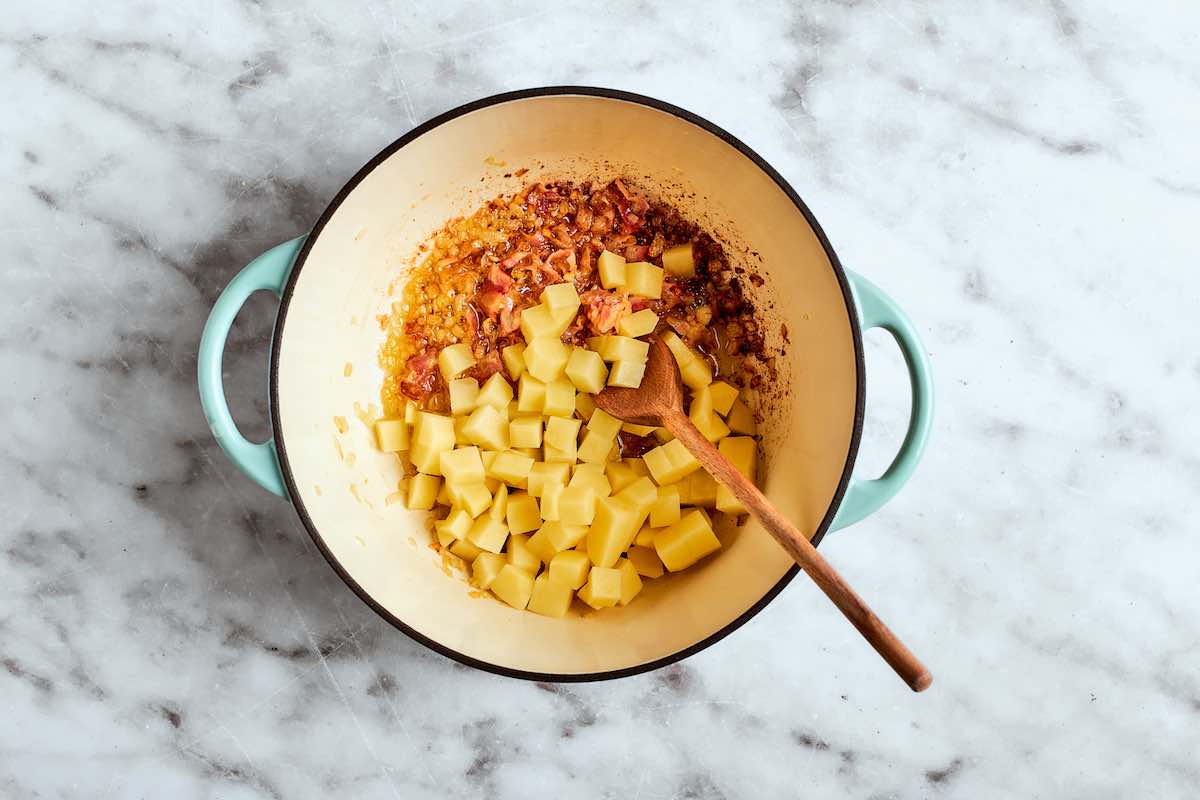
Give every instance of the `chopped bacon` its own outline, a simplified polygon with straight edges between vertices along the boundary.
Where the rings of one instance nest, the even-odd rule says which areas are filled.
[[[520,321],[521,309],[513,309],[509,307],[501,310],[499,317],[499,334],[506,335],[518,330],[520,326]]]
[[[562,199],[555,188],[543,186],[539,184],[531,194],[532,203],[540,214],[546,215],[559,204]]]
[[[649,250],[649,245],[630,245],[625,250],[624,256],[626,260],[630,262],[635,261],[644,261],[647,257]]]
[[[513,300],[511,296],[494,291],[487,291],[476,296],[476,303],[490,319],[495,319],[506,311],[510,311],[513,306]]]
[[[493,375],[501,370],[502,364],[499,353],[494,350],[485,355],[463,373],[465,377],[475,378],[477,382],[482,383]]]
[[[668,324],[683,338],[690,344],[694,345],[703,338],[705,338],[708,332],[708,328],[697,321],[693,319],[672,316],[667,317]]]
[[[550,229],[550,234],[547,238],[552,242],[562,248],[572,248],[574,243],[571,237],[570,232],[565,224],[561,223]]]
[[[508,292],[513,287],[513,281],[510,275],[503,270],[499,265],[493,264],[489,270],[486,276],[484,289],[504,293]]]
[[[631,311],[636,313],[651,306],[651,300],[644,297],[637,296],[630,298]]]
[[[669,310],[683,303],[686,293],[685,288],[681,283],[669,279],[665,279],[662,286],[661,297],[661,302],[664,309]]]
[[[438,376],[436,369],[437,359],[437,353],[428,349],[409,358],[406,364],[406,374],[401,383],[401,391],[410,398],[421,402],[436,390]]]
[[[617,322],[624,316],[630,313],[630,300],[614,292],[603,289],[593,289],[581,295],[581,301],[591,329],[599,335],[615,329]]]
[[[510,270],[532,255],[531,251],[525,250],[521,250],[506,258],[500,265],[503,270]]]

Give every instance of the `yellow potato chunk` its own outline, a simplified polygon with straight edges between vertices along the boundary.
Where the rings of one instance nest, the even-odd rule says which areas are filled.
[[[522,610],[526,608],[532,594],[534,579],[529,573],[510,564],[506,564],[501,569],[492,582],[490,586],[491,591],[501,600],[515,609]]]
[[[479,383],[473,378],[460,378],[449,381],[447,385],[448,389],[451,411],[454,415],[465,415],[474,409],[479,391]]]
[[[628,262],[626,266],[626,283],[625,288],[630,295],[636,295],[654,299],[661,299],[664,270],[648,262]]]
[[[710,508],[715,507],[718,489],[718,484],[709,473],[702,469],[692,472],[680,485],[681,504],[685,504]]]
[[[463,485],[474,483],[482,484],[486,476],[484,470],[479,448],[474,446],[468,446],[442,453],[440,465],[442,473],[448,482]]]
[[[663,268],[667,273],[677,277],[689,278],[695,276],[695,262],[691,242],[665,249],[662,254]]]
[[[742,400],[737,400],[733,404],[726,418],[726,422],[732,431],[736,433],[752,436],[758,432],[754,415]]]
[[[611,485],[604,473],[604,469],[600,464],[577,464],[568,485],[569,487],[590,488],[597,498],[611,495]]]
[[[447,548],[454,540],[465,538],[473,522],[469,513],[462,509],[452,509],[445,519],[435,522],[435,531],[440,545]]]
[[[659,442],[663,444],[675,438],[674,434],[664,427],[660,427],[654,429],[654,436]]]
[[[617,333],[623,336],[635,338],[647,335],[653,332],[657,326],[659,319],[658,315],[648,307],[637,312],[621,318],[617,324]]]
[[[566,486],[569,479],[570,465],[565,463],[553,463],[540,462],[532,464],[528,476],[528,493],[535,497],[543,497],[545,486],[550,485]]]
[[[455,438],[456,445],[467,446],[474,444],[465,432],[465,427],[468,420],[467,416],[454,416]]]
[[[603,435],[596,431],[589,430],[585,435],[582,444],[578,445],[576,457],[580,461],[590,465],[600,466],[607,462],[613,446],[613,439]]]
[[[571,588],[553,579],[547,574],[542,574],[535,579],[530,599],[527,607],[529,611],[553,618],[565,617],[574,594]]]
[[[565,378],[560,378],[545,385],[545,398],[542,410],[545,415],[552,416],[572,417],[575,409],[576,390],[573,384]]]
[[[706,359],[696,358],[680,370],[683,383],[694,390],[703,388],[712,382],[712,370]]]
[[[723,416],[727,415],[738,395],[738,390],[734,387],[724,381],[715,381],[708,387],[711,394],[713,410]]]
[[[587,537],[587,553],[593,564],[602,567],[612,567],[617,559],[630,545],[639,527],[639,511],[626,501],[613,497],[599,499],[596,503],[595,516]]]
[[[632,388],[638,388],[644,376],[646,362],[615,361],[612,366],[608,379],[608,385],[612,386]]]
[[[628,558],[620,558],[616,567],[620,573],[620,591],[619,604],[623,606],[628,604],[642,589],[643,584],[638,571]]]
[[[556,521],[560,519],[560,515],[559,504],[564,486],[554,482],[550,482],[543,486],[539,504],[540,514],[543,520]]]
[[[540,530],[530,536],[526,545],[539,559],[543,563],[548,564],[558,551],[546,535]]]
[[[647,524],[642,526],[636,535],[634,541],[635,545],[643,547],[652,547],[654,539],[661,529],[656,529]]]
[[[446,506],[450,506],[454,504],[454,500],[450,492],[450,488],[449,484],[443,482],[435,499],[435,505]]]
[[[564,417],[552,417],[546,420],[544,439],[544,446],[564,450],[570,449],[574,447],[581,424],[580,420]]]
[[[509,564],[529,573],[531,576],[536,574],[541,566],[541,560],[528,546],[528,536],[521,534],[513,534],[509,536],[507,547],[507,555]]]
[[[418,405],[412,399],[408,399],[405,401],[404,412],[404,420],[408,425],[413,425],[416,419],[417,414],[420,410]]]
[[[619,288],[625,285],[627,276],[625,259],[618,254],[605,250],[600,255],[597,263],[602,286],[607,289]]]
[[[525,370],[525,364],[523,354],[526,346],[522,343],[515,343],[504,348],[501,353],[502,362],[511,379],[515,381],[519,379]]]
[[[754,483],[756,468],[756,442],[752,437],[739,436],[724,438],[717,448],[745,477]],[[718,485],[715,506],[717,510],[732,514],[743,514],[748,512],[745,506],[724,485]]]
[[[707,518],[702,511],[693,510],[676,523],[657,535],[654,543],[655,551],[666,568],[674,573],[691,566],[704,557],[718,550],[721,546]]]
[[[380,419],[375,422],[374,429],[377,447],[384,452],[394,452],[409,450],[409,425],[402,419]]]
[[[639,516],[648,515],[659,498],[659,492],[653,481],[649,477],[641,476],[615,494],[616,499],[622,500],[637,509]]]
[[[578,591],[578,597],[594,609],[600,609],[615,606],[621,597],[621,573],[618,569],[593,566],[589,573],[588,582]]]
[[[649,342],[620,335],[603,335],[595,337],[590,337],[587,341],[589,347],[600,355],[604,361],[609,362],[627,361],[637,363],[645,362],[648,357]]]
[[[464,539],[455,541],[449,548],[450,553],[454,554],[468,563],[472,563],[483,551],[478,547],[469,541]]]
[[[651,578],[658,578],[665,572],[661,561],[653,547],[635,546],[628,551],[628,558],[640,576]]]
[[[585,552],[574,550],[558,551],[549,564],[548,572],[551,579],[560,582],[574,590],[578,589],[586,583],[592,565]]]
[[[518,386],[518,410],[522,413],[543,413],[546,396],[546,385],[527,372],[521,376]]]
[[[512,494],[507,499],[506,520],[510,533],[521,534],[538,529],[542,523],[539,506],[536,498],[527,494]]]
[[[490,491],[481,483],[462,485],[447,482],[446,486],[452,500],[453,505],[466,510],[473,518],[478,517],[490,508],[493,499]]]
[[[411,460],[418,470],[427,474],[441,475],[440,462],[442,453],[453,449],[455,442],[455,431],[453,418],[426,412],[418,412],[413,432],[413,445],[410,450]]]
[[[447,383],[456,378],[461,372],[474,364],[475,359],[469,346],[463,342],[447,346],[440,351],[438,357],[439,370]]]
[[[414,510],[428,510],[432,509],[441,484],[440,477],[419,473],[408,479],[407,508]]]
[[[567,550],[574,547],[587,536],[589,529],[586,525],[565,524],[560,521],[548,521],[541,525],[539,532],[544,534],[556,552]]]
[[[595,404],[593,399],[589,393],[581,392],[576,395],[576,414],[585,422],[589,421],[595,410]]]
[[[565,374],[580,392],[596,393],[602,390],[608,375],[608,370],[603,360],[597,352],[583,348],[577,347],[572,350],[565,367]]]
[[[484,551],[495,553],[500,553],[503,549],[506,540],[509,534],[507,527],[504,522],[498,521],[487,515],[483,515],[476,518],[467,536],[467,540]]]
[[[716,442],[728,435],[730,430],[723,420],[713,411],[713,398],[708,386],[693,393],[693,400],[689,409],[689,418],[697,429],[711,442]]]
[[[645,463],[654,479],[660,486],[675,483],[682,479],[700,467],[699,463],[679,440],[674,439],[646,453],[643,457]]]
[[[509,424],[495,407],[488,405],[479,405],[466,419],[462,426],[462,432],[469,442],[489,450],[499,451],[509,449]]]
[[[587,426],[588,430],[599,433],[607,439],[611,441],[621,429],[622,422],[601,409],[596,409],[588,422]]]
[[[512,385],[498,372],[487,379],[482,386],[477,397],[476,405],[480,406],[487,405],[491,406],[507,416],[507,409],[513,398]]]
[[[556,320],[552,317],[550,307],[541,304],[524,309],[520,314],[520,329],[524,338],[528,344],[538,337],[556,337],[560,334],[556,330]],[[526,369],[528,369],[528,360],[526,360]]]
[[[553,310],[568,308],[578,308],[580,304],[580,299],[573,283],[563,282],[546,287],[543,291],[540,299],[541,303]]]
[[[568,486],[563,490],[559,499],[559,509],[560,521],[565,525],[589,526],[593,521],[595,513],[596,497],[595,492],[590,488]]]
[[[540,416],[531,416],[519,416],[508,423],[509,433],[510,447],[536,448],[542,446],[542,420]]]
[[[637,480],[639,476],[632,466],[623,462],[610,462],[605,465],[605,474],[610,483],[611,492],[615,493],[620,491]]]
[[[529,341],[524,354],[527,373],[544,383],[549,383],[561,376],[569,358],[570,352],[566,345],[556,338],[544,337],[539,337]]]
[[[543,448],[543,460],[552,463],[564,463],[572,466],[577,460],[577,447],[575,443],[571,442],[569,448],[561,449],[546,444]]]
[[[655,426],[641,425],[625,422],[621,426],[622,431],[631,433],[637,436],[645,437],[651,435],[658,429]]]
[[[489,588],[494,580],[506,563],[502,555],[489,552],[481,552],[474,560],[472,564],[472,574],[471,583],[480,589],[485,590]]]
[[[534,459],[510,450],[498,453],[494,456],[491,467],[487,471],[488,476],[501,481],[516,488],[525,488],[530,474],[534,466]]]
[[[495,489],[492,489],[493,496],[491,506],[488,511],[489,516],[499,521],[507,521],[507,509],[509,496],[508,487],[504,484],[497,481],[493,481],[496,485]]]
[[[621,461],[630,467],[638,477],[650,477],[650,473],[643,459],[639,457],[624,458]]]
[[[677,485],[669,485],[657,488],[657,498],[650,510],[649,524],[655,528],[666,527],[680,520],[680,494]]]

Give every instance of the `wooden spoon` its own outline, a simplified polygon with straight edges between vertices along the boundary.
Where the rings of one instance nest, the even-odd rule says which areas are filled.
[[[813,580],[911,689],[918,692],[928,688],[932,680],[930,672],[871,610],[840,575],[814,548],[807,537],[791,524],[753,483],[739,472],[693,424],[683,410],[680,374],[674,358],[663,341],[657,338],[651,342],[646,370],[639,389],[608,387],[595,396],[595,405],[618,419],[636,424],[664,426],[694,455],[711,475],[733,493]]]

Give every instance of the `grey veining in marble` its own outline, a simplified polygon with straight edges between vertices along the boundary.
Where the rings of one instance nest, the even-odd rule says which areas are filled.
[[[90,4],[63,1],[8,5],[0,18],[0,352],[5,514],[0,525],[0,796],[7,798],[560,797],[1193,798],[1200,783],[1200,361],[1195,310],[1200,299],[1200,9],[1188,2],[769,2],[741,14],[715,2],[682,8],[636,1],[569,11],[560,4],[238,2]],[[823,551],[934,668],[934,689],[909,695],[803,579],[730,639],[675,667],[637,678],[595,685],[535,686],[468,670],[423,649],[378,620],[333,574],[286,505],[247,483],[224,459],[207,432],[194,389],[195,351],[204,316],[219,290],[253,255],[306,229],[346,178],[376,151],[423,119],[489,92],[553,83],[608,85],[658,96],[703,114],[743,138],[780,169],[814,209],[845,262],[889,290],[918,323],[937,371],[939,413],[929,454],[911,484],[884,512],[828,540]],[[258,296],[241,317],[225,356],[234,412],[249,434],[265,434],[264,369],[274,304]],[[908,404],[900,358],[883,335],[870,335],[869,415],[860,472],[879,471],[901,437]]]

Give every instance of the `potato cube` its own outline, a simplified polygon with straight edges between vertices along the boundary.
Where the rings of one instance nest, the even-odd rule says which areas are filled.
[[[734,387],[724,381],[715,381],[708,387],[711,394],[713,410],[723,416],[727,415],[738,395],[738,390]]]
[[[405,451],[409,449],[409,425],[402,419],[380,419],[375,422],[374,429],[377,447],[384,452],[392,452]]]
[[[600,255],[598,259],[598,269],[602,286],[607,289],[619,288],[625,285],[627,276],[625,259],[618,254],[605,250]]]
[[[555,330],[556,326],[555,320],[551,315],[551,310],[548,306],[540,304],[522,310],[520,316],[520,329],[524,338],[528,343],[539,337],[551,337],[555,338],[560,334]],[[526,360],[526,369],[528,369],[528,360]]]
[[[583,586],[586,582],[592,565],[585,552],[573,550],[566,550],[556,554],[549,564],[548,574],[551,579],[562,583],[576,590]]]
[[[732,431],[736,433],[752,436],[758,432],[754,415],[742,400],[737,400],[733,404],[726,418],[726,422]]]
[[[522,413],[543,413],[546,394],[546,385],[527,372],[521,376],[518,386],[518,410]]]
[[[621,461],[631,468],[636,476],[641,477],[650,477],[650,473],[648,468],[645,463],[644,459],[639,457],[624,458]]]
[[[576,388],[581,392],[596,393],[602,390],[608,375],[608,370],[603,360],[597,352],[583,348],[578,347],[573,349],[565,367],[565,373]]]
[[[501,373],[497,372],[486,380],[480,389],[476,402],[477,406],[490,405],[507,417],[507,409],[514,396],[511,386]]]
[[[404,407],[404,420],[407,424],[412,425],[415,423],[416,417],[420,409],[416,402],[410,399],[406,399]]]
[[[665,449],[665,445],[661,445],[643,454],[643,460],[649,469],[654,480],[660,485],[664,485],[678,481],[684,476],[678,473],[678,469],[671,461]]]
[[[659,498],[659,492],[653,481],[648,477],[639,477],[623,488],[614,497],[625,502],[637,510],[639,517],[648,515]]]
[[[590,488],[597,498],[611,495],[611,486],[600,464],[577,464],[568,485],[570,487]]]
[[[680,440],[675,439],[661,446],[665,451],[670,459],[672,464],[682,471],[681,478],[700,468],[700,463],[696,458],[683,444]],[[676,481],[667,481],[671,483]]]
[[[513,534],[509,536],[507,547],[508,563],[527,572],[532,576],[536,574],[541,566],[541,560],[527,545],[529,537],[523,534]]]
[[[634,541],[635,545],[643,547],[652,547],[654,539],[662,529],[656,529],[647,524],[642,526],[636,535]]]
[[[454,505],[465,510],[474,518],[478,517],[490,508],[493,498],[491,492],[481,483],[475,483],[463,485],[448,482],[446,485]]]
[[[483,551],[468,540],[456,540],[449,548],[449,552],[457,556],[468,563],[472,563]]]
[[[440,506],[450,506],[454,505],[454,499],[450,492],[450,484],[443,482],[435,498],[435,505]]]
[[[479,405],[466,419],[462,427],[462,432],[467,438],[469,442],[489,450],[499,451],[506,450],[509,446],[509,426],[497,409],[490,405]]]
[[[507,521],[507,509],[509,497],[508,486],[497,481],[492,481],[497,484],[495,489],[492,492],[492,502],[487,514],[493,518],[500,521]]]
[[[544,383],[549,383],[561,376],[569,358],[570,352],[567,346],[556,338],[544,337],[539,337],[529,341],[524,354],[527,373]]]
[[[653,332],[657,326],[659,318],[652,309],[646,308],[622,318],[617,322],[617,333],[623,336],[635,338],[647,335]]]
[[[536,554],[541,562],[548,565],[554,556],[558,551],[548,537],[544,534],[541,529],[529,537],[526,545],[532,552]]]
[[[587,340],[589,347],[600,355],[605,362],[627,361],[636,363],[645,362],[648,357],[649,342],[620,335],[604,335],[596,337],[592,337]]]
[[[633,565],[639,575],[650,578],[658,578],[665,572],[661,561],[653,547],[639,546],[630,547],[628,559]]]
[[[531,471],[534,466],[534,459],[510,450],[496,454],[491,465],[486,474],[516,488],[525,488]]]
[[[707,360],[697,357],[680,369],[681,377],[683,383],[694,390],[702,389],[710,384],[712,380],[712,370]]]
[[[479,448],[474,446],[468,446],[445,452],[441,456],[441,470],[447,481],[463,485],[473,483],[482,484],[486,476],[484,471]]]
[[[682,483],[687,489],[681,489],[681,503],[684,503],[683,497],[686,492],[687,497],[686,504],[711,508],[715,507],[718,490],[718,484],[709,473],[702,469],[692,472]]]
[[[428,510],[432,509],[441,484],[440,478],[431,475],[419,473],[408,479],[407,508],[414,510]]]
[[[579,392],[576,397],[576,415],[586,422],[589,421],[595,410],[595,404],[591,394],[584,392]]]
[[[577,460],[577,447],[575,442],[571,442],[569,447],[564,449],[557,448],[551,445],[544,445],[543,450],[543,460],[552,463],[563,463],[569,465],[575,464]]]
[[[590,488],[568,486],[563,490],[559,499],[559,513],[561,522],[566,525],[589,526],[593,521],[595,512],[596,496],[594,491]]]
[[[556,552],[567,550],[574,547],[587,537],[589,529],[586,525],[565,524],[560,521],[548,521],[541,525],[539,532],[544,534]]]
[[[618,361],[613,363],[608,379],[608,385],[612,386],[632,388],[638,388],[644,376],[646,366],[645,362]]]
[[[542,460],[542,450],[539,446],[538,448],[512,448],[513,451],[532,459],[535,463]]]
[[[695,392],[689,411],[689,418],[695,427],[711,442],[716,442],[728,435],[730,430],[723,420],[713,411],[713,399],[708,386]]]
[[[592,465],[601,466],[607,462],[613,446],[613,439],[603,435],[596,431],[589,430],[585,435],[582,444],[578,447],[576,456],[579,461]]]
[[[501,600],[515,609],[522,610],[526,608],[532,594],[534,579],[529,573],[516,567],[510,563],[503,566],[490,585],[491,591]]]
[[[474,520],[464,509],[453,509],[445,519],[435,522],[434,525],[438,543],[444,547],[449,547],[457,539],[465,538]]]
[[[593,431],[599,433],[609,440],[613,439],[621,429],[622,422],[601,409],[597,409],[588,422],[587,427],[589,431]]]
[[[504,348],[501,353],[502,362],[510,378],[514,381],[518,380],[525,371],[525,364],[523,356],[525,348],[525,344],[517,342]]]
[[[465,427],[468,420],[467,416],[454,416],[455,438],[455,443],[459,446],[468,446],[474,444],[465,431]]]
[[[565,617],[574,594],[571,588],[553,579],[547,574],[542,574],[535,579],[530,599],[527,607],[529,611],[553,618]]]
[[[550,485],[566,486],[569,479],[570,465],[565,463],[553,463],[540,462],[532,464],[528,476],[528,493],[535,497],[543,497],[545,486]]]
[[[508,423],[510,447],[526,447],[533,448],[540,447],[542,443],[542,420],[540,416],[519,416]]]
[[[664,270],[648,262],[630,262],[625,265],[626,277],[625,288],[630,295],[636,295],[654,299],[661,299]]]
[[[621,575],[619,604],[623,606],[628,604],[641,590],[643,585],[638,571],[628,558],[620,558],[616,567]]]
[[[680,494],[677,485],[662,486],[657,489],[658,496],[650,511],[650,525],[656,528],[669,526],[680,520]]]
[[[471,583],[480,589],[485,590],[489,588],[494,580],[506,563],[502,555],[489,552],[481,552],[474,560],[472,567],[472,574]]]
[[[419,471],[429,474],[441,475],[440,462],[442,453],[453,449],[455,442],[455,431],[453,418],[426,412],[420,412],[414,425],[413,438],[413,445],[410,451],[411,460]]]
[[[753,483],[755,479],[757,445],[752,437],[739,436],[722,439],[718,447],[719,451],[746,477]],[[724,485],[718,485],[715,504],[717,510],[732,514],[743,514],[748,512],[745,506]]]
[[[615,606],[621,597],[621,573],[618,569],[593,566],[589,573],[588,582],[578,591],[578,597],[594,609],[600,609]]]
[[[546,416],[553,416],[572,417],[574,413],[576,391],[574,386],[567,378],[559,378],[545,385],[545,396],[542,411]]]
[[[576,419],[564,417],[551,417],[546,420],[544,439],[545,446],[561,449],[567,449],[573,446],[576,441],[581,422]]]
[[[555,482],[549,482],[543,487],[539,504],[540,514],[543,520],[556,521],[560,519],[560,499],[565,487]]]
[[[656,536],[654,544],[657,555],[668,570],[675,572],[691,566],[704,557],[720,549],[721,545],[714,533],[708,520],[702,511],[694,510],[687,514],[679,521]]]
[[[629,464],[622,462],[610,462],[605,465],[605,474],[610,483],[611,492],[615,493],[620,491],[630,484],[637,480],[639,476]]]
[[[622,431],[634,434],[635,436],[644,437],[652,435],[658,429],[654,426],[644,425],[640,425],[632,423],[624,422],[621,427]]]
[[[662,254],[662,260],[664,269],[667,273],[677,277],[690,278],[695,276],[695,261],[691,242],[665,249]]]
[[[662,445],[676,437],[666,427],[659,427],[654,430],[654,436]]]
[[[578,308],[580,304],[580,298],[572,282],[563,282],[546,287],[543,291],[539,301],[551,309]]]
[[[639,511],[628,503],[615,497],[610,497],[597,500],[594,520],[587,536],[587,553],[593,564],[602,567],[612,567],[621,553],[627,550],[638,530]]]
[[[506,521],[511,533],[520,534],[535,530],[541,526],[542,522],[538,502],[533,496],[526,494],[513,494],[508,497],[506,513]]]
[[[467,540],[484,551],[498,553],[502,551],[509,532],[505,523],[494,519],[486,514],[476,518],[467,536]]]
[[[438,357],[439,370],[447,383],[456,378],[460,373],[474,364],[475,359],[469,346],[463,342],[447,346],[440,351]]]
[[[458,378],[447,383],[452,415],[465,415],[474,409],[476,405],[476,400],[479,393],[479,383],[473,378]]]

